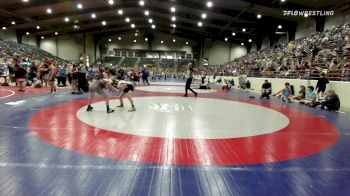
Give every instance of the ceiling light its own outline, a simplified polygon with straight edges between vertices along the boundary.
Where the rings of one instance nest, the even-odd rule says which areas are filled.
[[[135,28],[135,24],[131,24],[131,28]]]
[[[232,36],[235,36],[237,34],[234,32],[233,31]]]
[[[96,14],[94,13],[92,13],[91,16],[91,18],[95,19],[96,18]]]
[[[176,42],[175,38],[174,40],[173,38],[173,42]]]
[[[138,41],[134,40],[134,44],[135,43]]]
[[[176,21],[176,17],[174,15],[171,19],[172,21]]]
[[[281,0],[281,2],[285,2],[285,0]]]
[[[157,28],[156,27],[154,24],[150,27],[153,29]]]
[[[206,7],[212,7],[213,3],[210,1],[208,1],[206,5],[208,6]]]
[[[58,32],[55,32],[55,35],[58,35]]]
[[[11,24],[14,25],[17,23],[14,21],[12,21]]]
[[[174,28],[176,28],[176,24],[172,24],[170,25]]]
[[[41,39],[44,39],[44,36],[42,36]]]
[[[204,13],[202,13],[201,17],[204,19],[208,18],[206,17],[208,16]]]
[[[135,34],[135,37],[139,36],[138,35],[137,31]]]
[[[36,27],[39,31],[40,27],[40,26],[36,26]]]
[[[142,0],[139,2],[140,6],[144,6],[145,2]]]
[[[21,0],[24,2],[29,2],[29,0]]]
[[[119,37],[118,36],[118,40],[121,40],[123,38]]]
[[[107,23],[106,21],[102,21],[101,23],[104,27],[105,25],[106,27]]]
[[[78,29],[81,28],[77,25],[74,25],[73,27],[74,29]]]
[[[258,19],[262,18],[262,15],[258,14],[257,17]]]
[[[228,40],[228,38],[225,38],[226,43]]]
[[[162,44],[165,42],[161,41],[161,45]]]
[[[111,5],[115,4],[114,3],[114,0],[110,0],[107,2]]]
[[[243,27],[242,32],[246,32],[246,29],[244,28]]]
[[[27,32],[26,31],[26,35],[29,35],[31,33]]]
[[[126,22],[130,22],[130,19],[128,18],[125,19]]]
[[[65,22],[69,22],[70,20],[67,16],[64,20]]]
[[[146,43],[148,40],[148,38],[145,38]]]
[[[147,17],[149,15],[149,11],[146,10],[144,13]]]
[[[241,43],[242,46],[244,46],[244,43]]]
[[[8,29],[6,27],[2,27],[3,31],[4,30]]]
[[[174,13],[176,10],[176,8],[175,7],[171,7],[170,11]]]
[[[111,42],[113,40],[110,39],[107,41]]]
[[[186,42],[186,46],[187,45],[190,43]]]
[[[123,14],[123,10],[119,9],[121,10],[118,10],[118,14],[121,15]]]
[[[250,42],[252,42],[252,39],[247,40]]]
[[[51,12],[53,11],[49,8],[45,11],[49,14],[53,13]]]
[[[83,7],[84,6],[80,3],[78,3],[77,6],[78,9],[82,9]]]
[[[148,21],[149,23],[153,23],[153,19],[149,19]]]
[[[282,29],[282,25],[278,25],[278,29]]]
[[[198,22],[198,26],[201,27],[202,27],[203,23],[202,25],[202,22]]]

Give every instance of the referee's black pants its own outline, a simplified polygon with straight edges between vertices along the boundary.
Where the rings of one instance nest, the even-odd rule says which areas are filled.
[[[189,94],[188,93],[188,90],[192,91],[194,94],[198,94],[192,89],[191,88],[192,78],[187,78],[186,82],[185,91],[185,95]]]

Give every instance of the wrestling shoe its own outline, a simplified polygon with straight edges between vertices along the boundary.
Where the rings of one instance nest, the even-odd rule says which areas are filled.
[[[107,113],[113,113],[115,111],[111,109],[109,109],[108,108]]]
[[[93,109],[93,107],[89,106],[88,106],[86,111],[92,111]]]
[[[136,108],[133,108],[127,111],[132,112],[136,111]]]

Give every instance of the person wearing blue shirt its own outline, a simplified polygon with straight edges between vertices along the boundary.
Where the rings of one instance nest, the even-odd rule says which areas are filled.
[[[274,95],[278,94],[276,95],[281,96],[282,100],[282,101],[287,102],[291,102],[292,90],[290,85],[287,81],[287,83],[285,83],[285,87],[277,93]]]
[[[64,87],[66,86],[67,76],[67,65],[63,65],[59,67],[59,69],[57,79],[57,84],[58,86],[62,86]],[[61,84],[63,85],[60,85]]]

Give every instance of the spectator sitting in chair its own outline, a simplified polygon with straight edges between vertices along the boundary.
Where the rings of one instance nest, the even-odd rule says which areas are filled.
[[[265,80],[265,82],[262,86],[261,97],[262,98],[266,97],[267,99],[271,98],[268,96],[270,96],[271,92],[271,83],[268,82],[268,80]]]
[[[340,108],[340,100],[337,94],[332,90],[327,90],[325,94],[325,98],[324,100],[320,102],[321,108],[329,111],[338,111]]]
[[[314,91],[314,87],[312,86],[308,86],[308,90],[305,95],[305,99],[301,100],[300,101],[299,103],[307,105],[311,107],[315,107],[316,103],[315,105],[316,101],[317,95]]]

